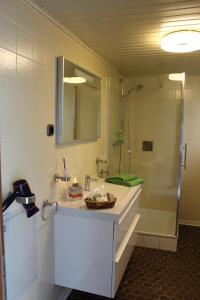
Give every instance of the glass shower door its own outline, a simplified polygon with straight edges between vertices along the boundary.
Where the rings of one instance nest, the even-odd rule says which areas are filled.
[[[136,77],[127,79],[127,90],[133,90],[126,97],[122,97],[121,101],[124,102],[124,124],[123,133],[124,141],[122,147],[122,172],[128,172],[128,157],[130,154],[131,160],[131,173],[143,178],[145,181],[138,209],[141,216],[140,221],[137,228],[139,232],[162,235],[172,236],[176,235],[178,203],[177,196],[180,191],[180,178],[181,174],[180,167],[180,148],[182,137],[181,133],[183,97],[183,91],[182,82],[169,80],[167,75]],[[117,164],[116,153],[120,154],[119,149],[115,149],[115,164]],[[140,86],[145,86],[142,89],[134,88]],[[111,169],[115,169],[112,165]]]

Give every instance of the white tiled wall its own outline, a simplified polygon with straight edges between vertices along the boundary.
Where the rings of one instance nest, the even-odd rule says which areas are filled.
[[[44,17],[23,0],[0,0],[0,125],[3,197],[8,193],[14,180],[21,178],[27,179],[33,192],[37,195],[37,204],[40,208],[43,199],[56,200],[66,189],[65,184],[54,184],[53,177],[56,171],[62,171],[61,161],[63,156],[67,156],[69,160],[71,175],[82,177],[86,172],[94,176],[96,172],[95,157],[107,153],[106,132],[107,103],[108,99],[107,80],[108,76],[119,76],[113,70],[96,55],[56,26]],[[55,123],[55,83],[56,75],[55,70],[56,62],[55,58],[61,54],[69,60],[89,70],[102,78],[102,116],[101,137],[97,142],[67,147],[63,146],[55,147],[55,137],[46,137],[46,127],[48,123]],[[63,290],[54,286],[53,243],[52,220],[44,223],[37,213],[36,224],[37,254],[37,278],[29,289],[25,290],[23,296],[19,299],[28,300],[56,300]],[[18,204],[14,204],[9,210],[7,215],[16,210],[20,212],[21,208]],[[17,274],[17,270],[13,267],[13,272]]]
[[[169,251],[176,252],[177,246],[177,239],[175,238],[165,237],[148,235],[146,234],[138,234],[138,240],[137,245],[140,247],[150,248],[164,250]]]

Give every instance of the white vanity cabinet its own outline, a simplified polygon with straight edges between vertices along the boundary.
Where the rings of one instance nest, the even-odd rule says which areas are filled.
[[[138,198],[142,188],[140,186],[136,188],[123,188],[127,193],[123,199],[117,198],[119,203],[114,209],[100,210],[93,210],[81,209],[75,206],[70,208],[70,204],[63,204],[59,203],[59,208],[54,220],[55,274],[55,284],[104,296],[114,298],[134,247],[137,241],[137,235],[134,231],[140,216],[134,213],[134,203]]]

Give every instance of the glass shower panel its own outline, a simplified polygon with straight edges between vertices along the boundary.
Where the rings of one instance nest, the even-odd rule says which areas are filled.
[[[122,84],[120,79],[115,77],[110,77],[109,83],[110,87],[110,103],[109,124],[109,174],[116,174],[118,173],[119,163],[119,150],[120,150],[118,145],[115,146],[117,134],[120,131],[121,127],[121,92],[122,87],[121,84]]]
[[[145,182],[139,205],[139,212],[142,216],[137,229],[141,232],[164,235],[175,235],[176,225],[177,203],[178,181],[180,158],[180,143],[181,121],[182,89],[182,82],[169,80],[167,75],[159,75],[157,76],[134,77],[127,80],[127,93],[121,100],[124,104],[124,126],[123,130],[124,142],[122,146],[122,172],[128,172],[129,169],[134,174],[144,179]],[[117,162],[117,155],[113,164]],[[144,88],[137,88],[142,86]]]
[[[141,197],[140,204],[141,212],[144,216],[138,229],[146,232],[150,231],[154,233],[175,235],[176,223],[177,199],[179,165],[180,131],[181,97],[181,82],[169,81],[168,78],[162,77],[162,85],[157,88],[148,85],[148,87],[139,93],[135,94],[135,109],[134,113],[135,117],[135,128],[139,128],[133,132],[134,139],[133,144],[133,169],[136,175],[143,177],[145,181],[143,193]],[[144,142],[152,142],[152,151],[145,150]],[[149,222],[145,221],[150,218]]]

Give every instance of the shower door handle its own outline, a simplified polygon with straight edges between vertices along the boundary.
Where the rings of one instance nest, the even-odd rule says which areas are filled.
[[[186,169],[187,163],[187,143],[185,143],[183,147],[184,153],[184,159],[182,164],[181,162],[181,166],[185,168],[183,169]]]

